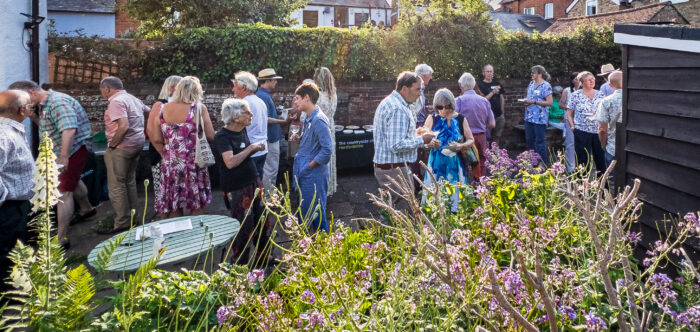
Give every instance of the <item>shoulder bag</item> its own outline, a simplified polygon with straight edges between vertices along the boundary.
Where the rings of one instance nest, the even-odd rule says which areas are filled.
[[[465,162],[473,166],[479,163],[478,151],[475,144],[472,144],[468,150],[464,151],[460,151],[460,154]],[[458,123],[460,132],[462,136],[460,142],[464,142],[466,140],[463,127],[464,117],[460,114],[458,117]]]
[[[215,164],[215,158],[213,154],[204,132],[204,125],[202,117],[201,103],[197,103],[196,107],[195,116],[196,135],[195,158],[195,164],[201,168],[206,168]]]

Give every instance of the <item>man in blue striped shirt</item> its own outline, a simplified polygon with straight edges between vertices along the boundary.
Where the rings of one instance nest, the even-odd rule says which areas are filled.
[[[375,113],[374,122],[374,140],[375,152],[373,160],[375,176],[381,189],[393,189],[400,193],[406,191],[399,188],[392,188],[392,179],[401,183],[399,176],[403,177],[408,185],[413,187],[412,174],[408,165],[416,161],[418,148],[424,144],[434,147],[439,146],[439,142],[434,139],[434,135],[429,133],[418,136],[416,132],[416,126],[415,119],[409,108],[410,104],[414,103],[420,95],[422,81],[420,77],[413,72],[403,72],[398,76],[395,90],[380,103]],[[394,197],[395,201],[400,197]]]

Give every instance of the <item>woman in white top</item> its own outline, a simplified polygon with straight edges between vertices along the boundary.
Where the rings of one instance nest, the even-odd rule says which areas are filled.
[[[321,67],[316,69],[313,78],[313,80],[319,88],[320,94],[317,104],[327,117],[329,121],[333,149],[330,162],[329,175],[328,196],[332,195],[337,190],[337,176],[335,142],[335,131],[334,116],[337,106],[337,99],[336,88],[333,76],[329,69],[326,67]]]

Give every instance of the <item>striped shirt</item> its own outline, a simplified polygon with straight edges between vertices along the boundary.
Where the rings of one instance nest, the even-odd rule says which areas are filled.
[[[86,112],[77,100],[66,94],[50,90],[49,89],[47,97],[43,104],[43,108],[40,119],[40,138],[44,132],[48,132],[49,136],[54,141],[54,153],[59,156],[62,143],[61,133],[65,130],[72,129],[77,129],[73,139],[73,145],[70,150],[71,155],[77,151],[82,145],[86,145],[91,151],[91,126]]]
[[[416,121],[408,106],[407,102],[403,98],[397,91],[393,91],[390,95],[383,99],[376,110],[373,123],[374,125],[374,134],[373,132],[375,151],[373,161],[378,164],[397,163],[412,163],[416,161],[417,155],[417,148],[424,144],[423,139],[415,133]]]
[[[25,133],[24,126],[20,123],[8,118],[0,117],[0,130],[3,134],[0,137],[0,204],[8,200],[29,200],[32,196],[34,161],[25,137]]]

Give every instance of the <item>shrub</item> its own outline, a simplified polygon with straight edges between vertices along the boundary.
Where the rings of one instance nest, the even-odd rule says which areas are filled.
[[[436,78],[456,79],[465,71],[479,74],[484,64],[492,62],[500,77],[528,78],[531,65],[543,64],[553,76],[566,76],[570,71],[595,70],[602,63],[620,64],[620,50],[613,42],[612,27],[582,28],[568,35],[531,34],[507,32],[490,24],[487,15],[465,14],[449,18],[437,17],[432,19],[408,20],[387,30],[369,26],[352,30],[323,27],[293,29],[260,24],[242,24],[224,28],[201,28],[187,29],[171,35],[151,49],[132,49],[126,44],[93,38],[51,37],[51,49],[69,54],[79,48],[81,56],[115,59],[125,73],[139,72],[144,78],[156,81],[173,74],[198,76],[205,82],[225,81],[239,70],[255,71],[270,66],[287,79],[299,81],[312,76],[314,68],[321,66],[329,67],[337,79],[348,81],[377,80],[393,80],[400,71],[413,69],[417,63],[428,63],[434,68]]]

